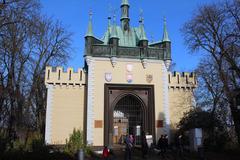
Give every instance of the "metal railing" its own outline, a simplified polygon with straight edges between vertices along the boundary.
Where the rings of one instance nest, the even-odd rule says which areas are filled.
[[[103,57],[110,57],[115,56],[121,58],[126,58],[145,59],[151,59],[162,60],[164,59],[165,49],[157,48],[151,48],[133,47],[128,47],[120,46],[116,47],[109,45],[98,45],[94,44],[96,45],[92,45],[91,53],[90,56]]]

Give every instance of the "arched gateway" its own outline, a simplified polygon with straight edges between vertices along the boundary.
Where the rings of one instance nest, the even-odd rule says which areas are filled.
[[[154,112],[153,90],[153,86],[139,85],[122,85],[106,84],[105,87],[105,118],[104,123],[105,137],[104,141],[105,145],[111,145],[122,144],[124,137],[128,134],[133,134],[135,137],[135,144],[140,144],[140,133],[142,130],[151,134],[155,139],[155,130],[154,132],[155,125],[154,121],[155,117]]]
[[[134,95],[129,94],[125,95],[119,100],[115,106],[113,113],[113,144],[123,144],[124,140],[124,138],[127,134],[131,134],[134,135],[136,144],[140,144],[140,132],[145,124],[144,117],[145,111],[144,107],[144,103],[143,103]]]
[[[144,118],[145,114],[145,110],[143,107],[144,104],[135,96],[130,94],[127,94],[119,100],[115,106],[113,113],[113,144],[123,144],[124,142],[124,137],[129,134],[134,135],[136,144],[141,144],[140,139],[140,132],[143,127],[144,123],[145,125]]]

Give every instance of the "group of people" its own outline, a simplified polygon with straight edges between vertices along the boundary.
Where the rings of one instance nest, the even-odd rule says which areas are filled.
[[[132,152],[134,145],[134,138],[132,134],[128,135],[126,135],[125,140],[124,138],[125,150],[124,159],[127,160],[131,160],[132,158]],[[158,154],[162,156],[162,158],[165,158],[165,155],[167,151],[168,147],[168,136],[166,135],[161,135],[157,143],[157,149],[160,150]],[[141,136],[141,144],[142,158],[146,158],[146,154],[147,155],[149,150],[149,146],[147,142],[146,135],[144,131],[142,131]],[[108,160],[109,158],[110,152],[106,145],[103,150],[103,155],[102,155],[104,160]]]
[[[158,154],[162,156],[162,158],[165,158],[165,155],[167,151],[168,147],[168,136],[166,135],[161,135],[157,143],[157,149],[161,150],[160,151]]]
[[[127,160],[131,160],[132,156],[132,150],[134,146],[134,139],[133,135],[129,134],[131,135],[126,135],[125,139],[124,140],[125,148],[125,152],[124,159]],[[110,154],[110,149],[106,146],[105,145],[102,153],[102,156],[103,160],[109,160]]]

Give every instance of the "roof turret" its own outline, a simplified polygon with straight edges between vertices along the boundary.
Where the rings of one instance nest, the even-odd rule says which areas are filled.
[[[86,36],[93,36],[92,22],[92,11],[90,11],[89,14],[89,18],[88,27],[87,31]]]
[[[147,40],[146,33],[144,27],[144,20],[142,16],[140,16],[140,21],[139,19],[140,27],[139,25],[140,29],[140,38],[139,36],[140,39],[138,40]]]
[[[166,18],[164,18],[164,22],[163,35],[162,41],[165,42],[170,42],[169,36],[168,35],[166,22]]]

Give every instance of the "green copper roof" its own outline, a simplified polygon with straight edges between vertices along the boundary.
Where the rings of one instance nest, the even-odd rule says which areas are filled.
[[[146,34],[144,29],[144,25],[142,24],[138,27],[134,28],[129,26],[129,29],[125,30],[121,27],[116,24],[116,20],[114,16],[114,22],[112,26],[109,18],[108,27],[108,28],[104,35],[103,39],[102,39],[105,45],[106,45],[109,43],[109,39],[114,37],[115,38],[119,38],[119,46],[135,47],[137,46],[140,39],[143,40],[143,39],[146,40]],[[128,19],[130,18],[126,16],[128,11],[123,14],[122,13],[121,21],[123,24],[122,20],[126,18]],[[129,7],[129,1],[127,0],[122,0],[122,4],[120,5],[128,5]]]
[[[114,22],[112,27],[110,28],[112,28],[110,36],[110,38],[119,38],[118,35],[116,25],[116,18],[114,15]],[[110,26],[109,25],[109,27],[110,27]]]
[[[103,36],[102,40],[106,46],[107,45],[109,41],[109,37],[112,37],[112,33],[114,36],[115,33],[112,32],[115,32],[116,31],[117,38],[119,38],[119,46],[136,47],[140,39],[141,31],[142,30],[138,27],[134,28],[131,27],[128,32],[123,31],[121,27],[116,25],[111,25],[109,29],[105,32],[104,37]]]
[[[164,30],[163,28],[164,31],[162,41],[165,42],[170,42],[170,41],[167,30],[166,22],[166,18],[164,18]]]
[[[92,11],[91,13],[90,11],[89,16],[88,28],[87,31],[86,36],[93,36],[92,22]]]
[[[129,1],[127,0],[122,0],[121,6],[122,5],[129,5]]]

